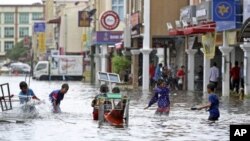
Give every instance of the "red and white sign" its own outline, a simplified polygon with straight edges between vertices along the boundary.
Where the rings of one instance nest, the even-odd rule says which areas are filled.
[[[102,14],[101,19],[101,24],[103,27],[104,28],[108,30],[113,30],[118,27],[118,26],[120,22],[119,15],[113,11],[109,10],[111,11],[107,11]]]

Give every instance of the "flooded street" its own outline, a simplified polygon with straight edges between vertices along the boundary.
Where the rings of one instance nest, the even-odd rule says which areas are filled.
[[[91,141],[97,141],[102,140],[106,141],[131,140],[161,141],[165,140],[176,141],[216,141],[218,140],[225,141],[229,140],[229,124],[245,124],[250,123],[250,110],[250,101],[249,99],[242,101],[235,99],[230,99],[226,97],[221,97],[220,106],[221,117],[217,123],[210,124],[206,121],[209,113],[204,110],[196,111],[189,110],[192,106],[206,102],[207,96],[200,93],[190,93],[176,92],[175,94],[171,93],[171,111],[169,117],[161,116],[163,117],[155,116],[154,113],[156,108],[156,104],[147,110],[143,109],[147,104],[151,95],[137,91],[123,91],[123,93],[127,94],[131,97],[130,106],[130,111],[129,128],[117,128],[109,126],[103,126],[102,128],[98,128],[98,123],[92,120],[92,111],[91,102],[93,98],[98,91],[98,88],[79,81],[73,82],[67,82],[69,85],[69,90],[61,104],[62,114],[53,114],[50,110],[50,103],[48,97],[49,93],[56,89],[60,89],[61,85],[65,81],[55,81],[51,82],[45,81],[37,81],[30,79],[30,87],[39,98],[45,100],[45,104],[41,104],[36,107],[39,113],[39,115],[35,117],[25,117],[19,113],[19,102],[14,102],[12,111],[4,112],[0,112],[0,118],[24,118],[25,122],[23,123],[0,123],[0,141],[60,141],[77,140],[82,141],[86,140]],[[11,93],[14,94],[16,99],[19,92],[19,82],[26,79],[23,77],[14,77],[0,76],[0,84],[9,83]]]

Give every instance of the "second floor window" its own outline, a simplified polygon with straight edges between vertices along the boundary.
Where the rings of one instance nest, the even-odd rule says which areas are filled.
[[[8,12],[6,13],[4,13],[4,23],[7,24],[14,24],[14,13]]]
[[[41,20],[43,18],[43,14],[39,12],[35,12],[33,13],[32,14],[32,20]]]
[[[29,28],[27,27],[20,27],[19,30],[19,37],[22,38],[29,35]]]
[[[13,48],[14,46],[14,42],[12,41],[5,41],[4,44],[4,50],[5,52],[8,51],[8,50]]]
[[[19,24],[29,24],[29,13],[19,13]]]
[[[124,18],[124,0],[112,0],[112,10],[116,12],[119,16],[120,20],[123,20]]]
[[[4,37],[7,38],[14,38],[14,27],[5,27],[4,30]]]

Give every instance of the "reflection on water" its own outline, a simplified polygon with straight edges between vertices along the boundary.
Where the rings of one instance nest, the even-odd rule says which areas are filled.
[[[129,127],[127,128],[118,128],[107,126],[99,128],[97,122],[92,120],[92,114],[91,101],[98,89],[90,85],[79,82],[68,82],[70,87],[70,88],[61,104],[62,113],[58,114],[51,114],[50,103],[48,99],[48,95],[52,90],[59,89],[62,83],[61,81],[53,82],[39,81],[31,80],[30,86],[38,97],[45,100],[45,103],[36,105],[36,109],[39,114],[35,116],[23,115],[20,112],[19,103],[14,103],[14,108],[12,111],[4,112],[0,112],[0,119],[13,119],[23,121],[25,123],[0,123],[0,141],[46,141],[85,140],[91,141],[108,140],[114,141],[121,140],[138,140],[161,141],[165,140],[178,141],[183,140],[187,141],[216,140],[229,140],[229,125],[231,124],[250,123],[249,115],[250,101],[248,100],[242,101],[235,99],[225,97],[221,97],[220,109],[221,113],[221,117],[218,122],[211,124],[206,120],[208,117],[208,112],[203,110],[199,111],[195,111],[189,110],[192,106],[206,102],[208,96],[201,93],[189,93],[179,92],[171,95],[171,111],[169,117],[161,116],[155,116],[154,114],[156,107],[152,107],[147,110],[142,110],[147,104],[149,99],[152,95],[138,91],[126,91],[125,93],[131,96]],[[11,93],[17,95],[19,91],[18,83],[25,78],[19,77],[0,77],[0,83],[4,83],[8,82],[10,85]]]

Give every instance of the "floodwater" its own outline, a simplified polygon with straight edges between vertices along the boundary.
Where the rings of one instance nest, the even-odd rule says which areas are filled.
[[[161,141],[165,140],[174,141],[225,141],[229,140],[229,125],[234,124],[245,124],[250,123],[249,115],[250,101],[246,100],[242,101],[235,99],[225,97],[221,97],[221,102],[220,107],[221,117],[218,122],[211,124],[207,122],[208,114],[205,110],[195,111],[189,110],[192,106],[207,102],[207,96],[200,93],[189,93],[181,92],[171,93],[171,111],[169,116],[158,116],[154,115],[156,105],[146,110],[143,109],[147,104],[151,95],[150,93],[143,93],[139,91],[123,91],[124,94],[128,94],[131,98],[130,105],[130,115],[129,126],[124,128],[118,128],[106,125],[98,129],[98,123],[92,120],[92,112],[91,101],[97,92],[98,88],[82,82],[68,82],[70,87],[61,104],[62,114],[53,114],[50,110],[50,104],[48,99],[48,95],[52,90],[59,89],[63,81],[56,81],[52,82],[44,81],[38,81],[30,79],[30,86],[38,97],[44,100],[45,104],[35,105],[38,112],[35,116],[21,114],[20,110],[20,106],[18,102],[13,103],[14,110],[6,112],[0,112],[0,119],[21,119],[25,121],[24,123],[6,123],[0,122],[0,141],[66,141],[70,140],[75,141],[121,141],[133,140],[140,141]],[[23,77],[14,77],[0,76],[0,84],[9,83],[12,94],[15,94],[14,99],[16,99],[19,92],[19,82],[26,79]]]

